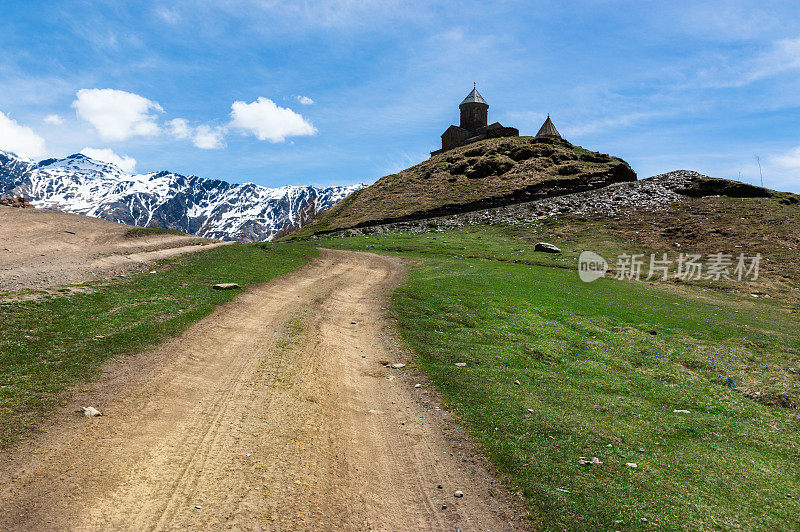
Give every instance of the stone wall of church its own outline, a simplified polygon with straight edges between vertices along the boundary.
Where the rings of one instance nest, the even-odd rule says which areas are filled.
[[[488,106],[479,104],[465,104],[460,107],[460,127],[471,130],[475,130],[487,126],[488,116]]]

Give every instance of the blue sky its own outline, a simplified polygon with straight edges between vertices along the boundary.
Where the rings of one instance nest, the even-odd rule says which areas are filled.
[[[757,183],[759,155],[766,186],[800,192],[800,22],[796,2],[492,1],[476,2],[322,0],[314,2],[268,0],[166,1],[76,1],[44,2],[11,0],[0,3],[0,148],[26,153],[36,159],[81,151],[114,160],[137,172],[163,170],[265,185],[365,183],[425,159],[447,126],[458,121],[458,104],[475,82],[490,106],[490,120],[519,128],[522,134],[534,134],[548,112],[563,135],[575,144],[626,158],[642,178],[679,168]]]

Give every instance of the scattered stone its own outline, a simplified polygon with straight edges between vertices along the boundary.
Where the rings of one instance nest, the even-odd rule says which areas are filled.
[[[647,518],[643,517],[640,520],[643,522],[648,522]]]
[[[520,386],[521,384],[522,383],[518,380],[515,380],[514,383],[515,385]]]
[[[534,413],[534,410],[530,408],[529,408],[526,410],[530,413]]]
[[[195,505],[195,509],[200,509],[203,507],[200,505]]]
[[[653,335],[657,335],[657,331],[653,330],[648,330],[647,332],[646,330],[647,334]]]
[[[672,411],[674,412],[672,413],[685,413],[687,414],[691,412],[689,410],[681,409],[676,409]]]
[[[566,493],[571,493],[570,491],[565,489],[559,488],[553,488],[557,491],[563,492]]]
[[[454,492],[454,497],[459,498],[463,497],[464,495],[463,491],[459,490],[458,490]]]
[[[218,290],[224,290],[237,289],[241,287],[236,283],[221,283],[213,285],[213,289]],[[156,272],[152,272],[150,273],[154,273]]]
[[[460,367],[465,367],[466,365],[466,363],[462,362],[458,362],[460,363],[455,363],[455,366]]]
[[[443,489],[443,485],[439,484],[441,485],[437,485],[437,489]]]
[[[87,407],[81,407],[81,408],[83,412],[86,417],[95,417],[102,416],[101,412],[95,408],[91,406]]]
[[[534,251],[537,251],[549,253],[561,253],[561,249],[552,244],[544,242],[539,242],[535,244]]]
[[[17,197],[7,197],[0,199],[0,205],[18,208],[32,208],[33,206],[25,197],[21,196]]]
[[[380,360],[379,363],[384,366],[388,366],[389,365],[389,361],[385,360]]]
[[[402,363],[396,363],[391,365],[391,367],[395,369],[401,369],[405,367],[406,365]]]
[[[631,468],[638,468],[638,465],[635,463],[629,462],[625,464],[625,465]]]
[[[598,459],[600,458],[594,457],[593,456],[591,460],[587,460],[585,457],[581,456],[580,458],[579,456],[579,464],[582,465],[599,465],[603,463],[603,462]]]
[[[419,388],[423,385],[420,384],[415,384],[414,388]]]
[[[638,452],[644,453],[645,451],[645,449],[644,448],[640,448],[639,447]]]
[[[350,324],[357,324],[357,322],[355,321],[351,321]]]
[[[447,505],[446,504],[442,504],[442,510],[446,510],[447,509]]]

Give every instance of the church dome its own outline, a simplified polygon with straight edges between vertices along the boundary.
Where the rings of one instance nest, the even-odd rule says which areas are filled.
[[[461,103],[460,105],[475,103],[483,104],[488,106],[488,104],[478,92],[476,88],[474,88]]]

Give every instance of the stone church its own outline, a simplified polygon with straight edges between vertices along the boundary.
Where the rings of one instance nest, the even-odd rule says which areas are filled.
[[[431,156],[471,143],[490,138],[519,136],[518,128],[506,127],[497,122],[488,125],[488,104],[478,92],[475,86],[459,106],[460,112],[460,126],[452,125],[441,135],[442,145],[441,149],[431,152]],[[543,137],[561,138],[549,116],[540,129],[536,136]]]

